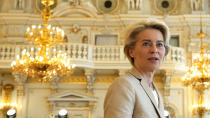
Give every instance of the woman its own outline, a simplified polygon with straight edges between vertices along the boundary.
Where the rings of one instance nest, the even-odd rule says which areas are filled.
[[[113,83],[109,88],[104,102],[104,118],[164,118],[164,108],[162,99],[156,87],[153,82],[153,77],[155,72],[160,66],[168,52],[169,48],[168,41],[169,43],[169,32],[168,28],[166,24],[160,21],[150,20],[151,21],[141,22],[133,25],[129,28],[125,43],[124,50],[125,55],[126,55],[133,67],[126,75],[117,79]]]

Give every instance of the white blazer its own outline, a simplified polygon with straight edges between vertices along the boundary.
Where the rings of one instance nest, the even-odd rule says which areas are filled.
[[[156,92],[157,92],[159,104],[157,105],[155,98],[145,79],[142,78],[140,73],[134,68],[132,68],[126,76],[120,77],[114,81],[112,85],[109,88],[105,98],[104,105],[104,118],[164,118],[164,108],[162,99],[159,93],[157,88],[155,87]]]

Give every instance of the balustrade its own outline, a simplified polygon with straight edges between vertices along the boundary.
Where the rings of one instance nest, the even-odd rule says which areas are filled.
[[[123,46],[97,46],[85,44],[77,44],[65,43],[63,44],[59,44],[55,47],[57,51],[61,50],[62,52],[66,52],[68,57],[72,57],[71,58],[73,62],[75,61],[80,62],[78,61],[83,61],[82,65],[80,66],[85,66],[85,64],[92,64],[92,65],[94,69],[94,63],[97,64],[105,65],[114,63],[112,64],[118,63],[124,65],[122,64],[127,64],[129,63],[123,52]],[[0,45],[0,63],[4,63],[6,61],[11,61],[11,62],[16,59],[16,56],[21,54],[21,52],[25,49],[29,52],[32,46],[30,45],[2,45],[4,44]],[[171,48],[168,55],[165,60],[164,63],[171,64],[180,64],[185,66],[185,53],[183,48],[173,47],[171,47]],[[8,67],[10,66],[9,64]]]
[[[120,46],[94,46],[94,50],[93,59],[95,61],[126,61],[126,58],[120,58],[123,57],[124,53],[121,53],[121,49],[124,47]]]
[[[169,52],[168,56],[167,56],[165,61],[171,63],[178,63],[186,65],[185,64],[185,56],[184,49],[182,48],[175,47],[171,47]]]

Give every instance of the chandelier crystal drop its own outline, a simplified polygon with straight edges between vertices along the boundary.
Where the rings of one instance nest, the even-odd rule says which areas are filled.
[[[28,77],[35,78],[42,82],[50,81],[51,80],[57,77],[60,77],[71,74],[73,72],[75,65],[71,63],[70,57],[67,56],[67,54],[56,50],[55,45],[64,41],[64,32],[61,28],[48,25],[48,21],[51,15],[50,5],[51,5],[55,4],[53,0],[41,0],[41,3],[45,6],[43,10],[42,9],[42,14],[43,24],[41,25],[31,25],[33,26],[27,28],[26,31],[26,40],[27,40],[34,43],[35,48],[32,48],[29,50],[24,49],[20,55],[17,55],[16,60],[11,63],[13,74],[21,74],[28,78]]]

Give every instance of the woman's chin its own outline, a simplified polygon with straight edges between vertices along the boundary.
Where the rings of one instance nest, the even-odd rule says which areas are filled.
[[[159,69],[159,66],[150,66],[152,67],[148,67],[148,71],[153,72],[154,72]]]

